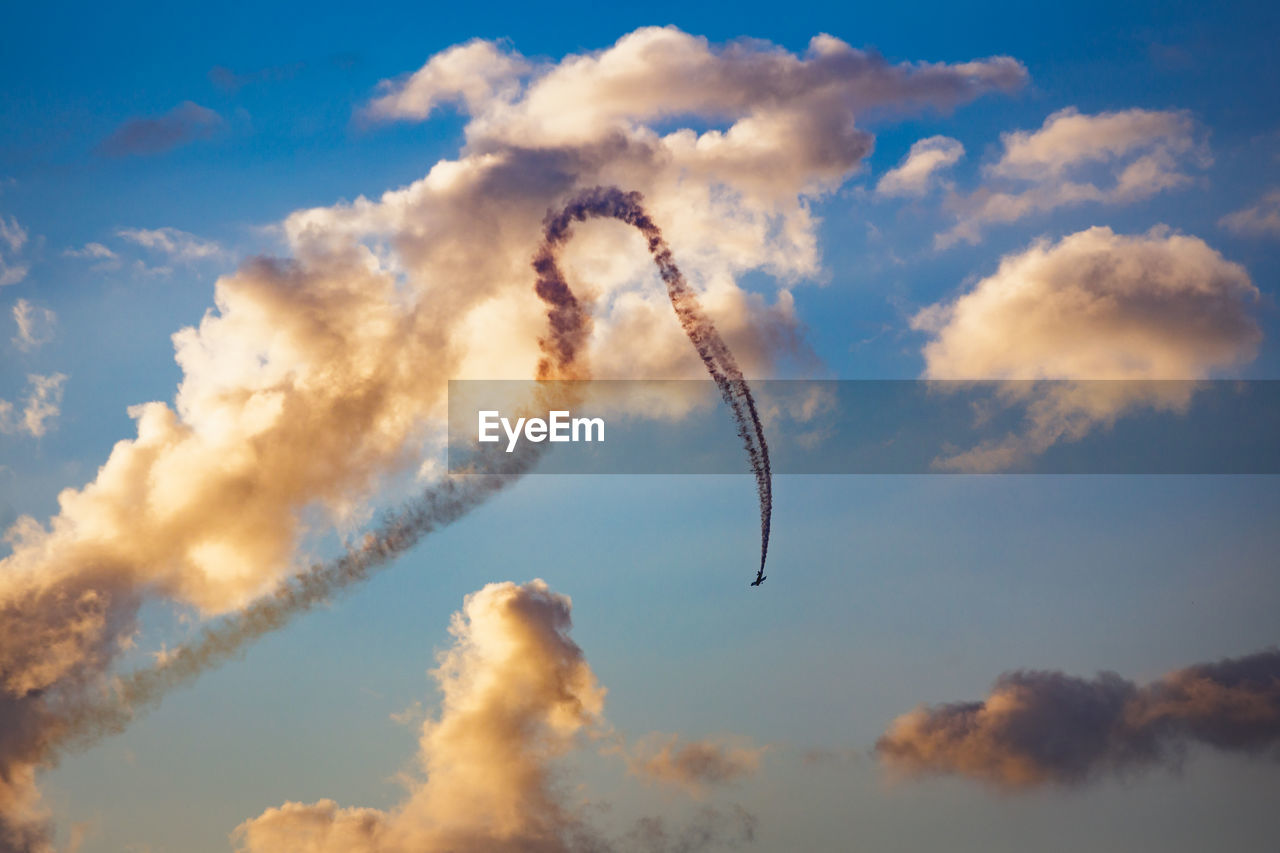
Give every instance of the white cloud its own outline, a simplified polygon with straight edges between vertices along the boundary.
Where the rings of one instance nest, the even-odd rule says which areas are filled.
[[[1009,223],[1024,217],[1082,203],[1117,204],[1133,203],[1192,183],[1191,168],[1204,168],[1210,161],[1207,147],[1198,136],[1196,123],[1185,112],[1133,109],[1088,115],[1070,107],[1050,115],[1038,131],[1019,131],[1001,135],[1004,149],[1001,159],[986,169],[987,184],[967,196],[953,195],[948,204],[959,220],[952,229],[937,236],[935,243],[940,249],[962,242],[978,243],[984,227],[993,223]]]
[[[924,196],[936,182],[938,173],[951,167],[965,155],[964,147],[959,141],[945,136],[932,136],[918,141],[912,145],[908,154],[898,166],[885,173],[877,184],[876,190],[879,194],[889,196]]]
[[[1219,221],[1220,225],[1235,233],[1242,235],[1280,237],[1280,188],[1266,193],[1253,205],[1227,215]]]
[[[99,242],[89,242],[79,249],[67,248],[62,254],[67,257],[87,260],[93,262],[93,269],[98,270],[118,268],[121,264],[121,259],[117,252]]]
[[[50,309],[32,304],[29,300],[23,298],[16,301],[12,311],[18,333],[12,340],[13,344],[23,351],[30,351],[52,340],[57,315]]]
[[[1067,236],[1054,245],[1044,240],[1002,259],[997,271],[952,301],[935,304],[917,313],[911,325],[931,336],[924,348],[925,378],[948,380],[992,379],[1001,380],[1200,380],[1253,359],[1262,336],[1254,314],[1260,294],[1243,267],[1227,260],[1200,239],[1158,227],[1143,235],[1123,236],[1108,228],[1096,227]],[[946,467],[974,470],[1000,470],[1061,440],[1072,440],[1138,406],[1178,410],[1188,405],[1195,386],[1186,382],[1155,386],[1138,383],[1012,383],[1001,387],[1005,401],[1027,406],[1028,432],[969,451],[946,462]]]
[[[117,230],[117,236],[125,240],[167,257],[173,261],[186,263],[223,257],[225,252],[218,243],[204,239],[172,227],[162,227],[157,229],[125,228]],[[103,249],[99,244],[89,244]]]
[[[0,250],[0,286],[15,284],[23,280],[29,271],[29,265],[15,261],[14,256],[21,252],[28,239],[28,232],[13,217],[0,216],[0,241],[6,248]]]
[[[519,78],[530,70],[530,64],[517,54],[504,51],[498,43],[475,40],[465,44],[454,46],[434,56],[423,67],[403,81],[386,81],[380,87],[388,93],[371,102],[364,110],[370,118],[388,120],[405,119],[422,120],[444,102],[462,102],[473,115],[482,110],[495,98],[512,98],[516,93]]]
[[[59,372],[51,375],[28,374],[28,392],[20,411],[10,402],[0,398],[0,432],[7,434],[25,434],[38,438],[46,434],[52,421],[59,416],[64,384],[67,377]]]

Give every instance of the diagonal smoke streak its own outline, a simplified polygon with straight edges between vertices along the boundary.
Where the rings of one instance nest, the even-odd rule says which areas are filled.
[[[523,444],[517,451],[472,474],[446,480],[388,517],[340,557],[312,565],[244,609],[205,628],[197,638],[171,651],[152,667],[135,671],[116,679],[112,694],[97,701],[73,703],[50,722],[54,731],[46,746],[49,756],[64,748],[88,746],[104,736],[121,731],[140,710],[156,705],[170,690],[190,682],[209,669],[235,657],[252,642],[364,580],[436,530],[449,525],[530,470],[541,455],[542,445]],[[590,327],[590,315],[569,287],[555,262],[555,252],[571,237],[571,223],[593,217],[614,217],[636,227],[645,235],[682,325],[731,408],[755,473],[761,501],[762,574],[769,536],[770,488],[768,455],[753,398],[732,355],[683,279],[659,230],[641,206],[640,193],[598,187],[576,195],[559,214],[547,216],[544,242],[534,258],[538,295],[548,307],[550,334],[538,342],[544,354],[537,371],[539,380],[585,379],[590,374],[580,355]],[[555,382],[548,385],[562,407],[574,392],[571,383]]]
[[[681,273],[661,232],[642,205],[642,194],[611,187],[596,187],[577,194],[560,212],[545,219],[545,240],[533,263],[538,275],[537,292],[548,304],[554,339],[542,341],[545,355],[538,367],[539,379],[568,373],[588,330],[581,305],[572,293],[556,263],[554,253],[570,239],[572,222],[596,218],[613,218],[637,228],[646,239],[650,252],[668,291],[668,295],[682,327],[729,406],[755,477],[760,507],[761,551],[757,582],[762,581],[768,551],[772,509],[771,473],[768,449],[752,393],[736,361]]]
[[[202,672],[234,658],[255,640],[286,625],[292,618],[311,610],[365,580],[433,532],[455,522],[532,468],[540,455],[541,447],[531,446],[511,455],[503,467],[444,481],[387,518],[339,558],[315,564],[240,611],[205,628],[196,639],[168,652],[155,666],[133,672],[116,680],[113,695],[103,701],[74,708],[63,720],[65,746],[88,746],[102,736],[121,731],[141,709],[156,705],[170,690],[195,680]]]

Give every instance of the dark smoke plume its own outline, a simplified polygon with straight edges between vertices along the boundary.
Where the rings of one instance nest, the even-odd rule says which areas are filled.
[[[545,240],[534,261],[539,296],[550,305],[551,337],[542,341],[544,356],[538,367],[539,378],[568,375],[588,330],[584,309],[573,294],[555,260],[556,252],[570,239],[572,222],[595,218],[613,218],[637,228],[645,238],[680,323],[731,410],[755,477],[760,507],[761,551],[757,581],[763,578],[769,543],[772,511],[771,474],[768,449],[754,399],[732,353],[706,314],[680,271],[661,232],[642,206],[642,194],[611,187],[594,187],[573,197],[559,213],[549,214],[545,222]]]
[[[1274,648],[1243,657],[1199,664],[1174,671],[1143,687],[1109,672],[1088,680],[1050,671],[1018,671],[1002,675],[984,701],[923,707],[897,718],[875,747],[882,763],[911,774],[944,773],[971,777],[1006,789],[1021,790],[1049,784],[1078,785],[1110,775],[1122,776],[1154,767],[1176,768],[1190,745],[1199,744],[1225,751],[1280,758],[1280,651]]]

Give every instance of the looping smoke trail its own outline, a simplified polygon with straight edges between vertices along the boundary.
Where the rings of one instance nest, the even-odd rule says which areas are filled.
[[[770,536],[772,507],[771,472],[768,449],[754,399],[734,357],[682,275],[661,232],[642,205],[642,194],[601,186],[583,191],[571,199],[559,213],[549,213],[544,223],[544,243],[535,256],[534,267],[538,274],[537,292],[550,306],[552,339],[542,341],[545,354],[538,367],[539,379],[571,372],[578,351],[589,330],[584,309],[573,294],[555,260],[556,251],[570,240],[572,223],[594,218],[613,218],[635,227],[646,238],[649,250],[667,288],[669,298],[682,327],[729,406],[754,473],[760,506],[761,551],[757,582],[763,580]]]
[[[50,762],[63,749],[88,746],[107,734],[119,732],[142,710],[156,704],[171,690],[195,679],[201,672],[235,657],[254,641],[362,581],[413,546],[431,532],[452,523],[531,469],[541,455],[543,446],[524,443],[512,454],[495,455],[487,468],[467,476],[446,479],[386,518],[340,557],[311,565],[244,609],[209,625],[193,640],[164,655],[154,666],[117,677],[109,695],[86,701],[48,695],[37,712],[44,735],[41,751]],[[570,238],[572,222],[594,217],[613,217],[637,227],[646,238],[681,323],[731,409],[755,472],[761,503],[762,546],[761,575],[767,550],[770,512],[770,481],[768,455],[754,401],[733,357],[689,289],[661,235],[640,204],[641,194],[610,188],[594,188],[578,195],[558,214],[547,217],[544,242],[534,258],[538,295],[548,307],[550,334],[539,341],[543,354],[537,370],[539,380],[583,379],[589,376],[579,357],[590,327],[590,315],[568,287],[555,262],[555,251]],[[555,395],[561,408],[576,394],[572,382],[548,382],[545,392]]]

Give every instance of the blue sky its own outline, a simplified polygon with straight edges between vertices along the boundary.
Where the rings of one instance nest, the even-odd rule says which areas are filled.
[[[363,584],[168,697],[124,732],[41,772],[43,795],[63,840],[83,831],[83,851],[233,850],[227,834],[274,805],[331,798],[343,805],[387,809],[404,798],[395,775],[413,764],[417,720],[440,713],[440,693],[426,673],[451,643],[449,615],[485,583],[539,578],[573,599],[573,637],[607,689],[609,723],[633,734],[737,735],[763,747],[760,768],[703,799],[724,810],[737,803],[756,817],[758,850],[1268,850],[1280,825],[1264,791],[1275,786],[1276,765],[1254,758],[1193,747],[1180,773],[1144,772],[1010,795],[965,777],[890,781],[871,749],[895,717],[922,703],[976,702],[1005,670],[1054,669],[1085,677],[1109,669],[1141,684],[1192,664],[1276,645],[1276,484],[1271,477],[779,477],[769,585],[744,589],[757,545],[748,477],[528,477]],[[912,323],[927,305],[946,305],[996,279],[1002,261],[1100,225],[1133,237],[1162,224],[1241,266],[1259,298],[1241,309],[1258,330],[1255,342],[1184,358],[1171,329],[1173,364],[1209,375],[1271,379],[1280,371],[1277,230],[1233,228],[1223,218],[1258,204],[1280,185],[1280,82],[1273,4],[1081,3],[1033,9],[1025,4],[237,5],[197,10],[156,3],[4,11],[0,25],[0,222],[17,223],[26,238],[3,259],[28,267],[21,279],[0,288],[0,397],[19,410],[35,375],[64,374],[58,413],[41,433],[0,431],[0,526],[58,513],[57,492],[92,481],[117,442],[137,431],[127,408],[151,400],[171,402],[182,374],[170,336],[214,307],[214,283],[254,254],[291,255],[282,223],[293,212],[370,198],[422,179],[437,161],[461,157],[468,117],[453,105],[419,121],[369,121],[363,111],[453,45],[481,38],[549,66],[567,55],[605,50],[641,25],[671,25],[718,45],[745,36],[800,54],[819,32],[891,62],[963,63],[1002,54],[1025,66],[1028,83],[937,109],[868,111],[855,116],[875,147],[836,182],[809,197],[820,264],[779,282],[759,262],[737,275],[736,286],[772,305],[783,287],[792,297],[799,348],[745,360],[778,375],[845,379],[945,376],[923,349],[950,329]],[[1169,149],[1181,185],[1119,201],[1064,205],[984,226],[976,243],[939,248],[935,241],[989,185],[1005,150],[1002,134],[1033,132],[1067,107],[1087,116],[1135,110],[1189,117],[1193,129]],[[588,750],[576,752],[564,771],[570,789],[613,805],[601,822],[617,833],[646,813],[681,822],[699,805]],[[876,190],[917,141],[940,134],[962,143],[966,154],[915,197],[888,197]],[[145,663],[149,651],[182,643],[199,618],[190,601],[160,597],[143,608],[139,647],[125,656]],[[112,140],[189,102],[174,144],[113,155]],[[994,344],[980,367],[999,371],[1029,356],[1024,341]],[[57,319],[25,344],[14,313],[20,301]],[[659,130],[727,128],[717,116],[673,116]],[[306,541],[305,555],[334,552],[329,519]],[[366,499],[374,508],[399,498],[404,481]]]

